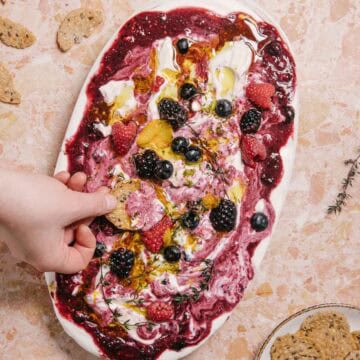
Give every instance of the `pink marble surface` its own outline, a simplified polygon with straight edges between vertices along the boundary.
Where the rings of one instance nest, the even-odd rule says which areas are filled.
[[[352,190],[353,197],[341,216],[327,216],[325,210],[336,195],[342,176],[346,173],[342,161],[353,156],[360,145],[360,104],[359,97],[360,75],[360,25],[360,4],[358,0],[333,0],[325,1],[303,0],[259,0],[258,2],[278,20],[288,35],[296,52],[301,98],[301,114],[298,153],[289,194],[279,222],[261,269],[248,289],[243,300],[223,327],[206,345],[188,358],[194,360],[216,359],[251,360],[265,337],[278,322],[299,309],[322,302],[343,302],[360,306],[360,201],[360,180]],[[139,0],[91,0],[87,1],[9,0],[5,6],[0,6],[0,13],[26,25],[35,33],[38,39],[35,45],[25,51],[8,48],[0,44],[0,57],[16,75],[16,83],[24,98],[20,106],[0,105],[0,159],[19,167],[33,171],[51,174],[65,129],[78,93],[89,68],[106,41],[116,28],[136,7],[147,2]],[[8,360],[19,359],[87,360],[94,359],[68,338],[54,317],[43,277],[28,266],[13,259],[4,245],[0,243],[0,359]],[[107,18],[105,24],[89,39],[65,54],[58,51],[55,42],[56,31],[64,13],[81,5],[104,8]]]

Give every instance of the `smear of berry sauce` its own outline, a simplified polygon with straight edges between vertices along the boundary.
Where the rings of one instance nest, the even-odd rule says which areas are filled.
[[[92,337],[105,356],[111,359],[155,359],[168,349],[178,351],[186,347],[198,344],[210,334],[213,320],[223,314],[232,310],[240,300],[249,281],[253,276],[251,258],[258,243],[269,235],[275,218],[274,210],[269,200],[270,192],[280,183],[283,173],[283,166],[280,150],[294,133],[293,119],[286,118],[286,110],[293,100],[296,83],[295,64],[287,46],[274,27],[264,22],[258,22],[258,30],[267,37],[259,46],[260,51],[258,58],[251,67],[249,77],[252,73],[265,82],[271,83],[276,87],[275,106],[277,111],[267,114],[266,126],[262,127],[259,134],[264,135],[268,156],[265,161],[257,163],[256,168],[244,167],[248,182],[248,187],[240,208],[240,223],[229,239],[228,243],[214,263],[215,275],[209,285],[210,298],[203,296],[195,303],[187,303],[176,306],[172,332],[168,328],[150,346],[130,338],[125,330],[120,327],[103,326],[84,299],[87,288],[91,288],[94,278],[99,270],[99,264],[93,261],[83,273],[84,283],[80,292],[73,296],[74,283],[71,275],[57,275],[57,290],[56,295],[57,307],[62,315],[85,329]],[[219,46],[240,36],[254,40],[253,34],[244,21],[234,20],[236,13],[224,18],[203,9],[195,8],[186,8],[166,12],[144,12],[129,20],[121,29],[116,40],[104,56],[97,74],[92,79],[87,89],[87,107],[77,133],[67,144],[67,151],[70,173],[87,170],[84,163],[87,147],[102,137],[92,125],[97,118],[107,118],[108,111],[99,92],[99,87],[105,84],[123,67],[126,55],[138,47],[149,48],[155,40],[169,36],[173,38],[184,37],[186,29],[191,29],[193,34],[208,35],[219,35]],[[265,199],[265,210],[269,218],[269,228],[261,233],[256,233],[250,228],[249,220],[259,199]],[[114,234],[118,231],[102,217],[95,221],[95,231]],[[197,326],[195,331],[191,331],[189,325],[189,315]],[[239,264],[239,251],[243,262]],[[218,295],[220,287],[222,296]]]

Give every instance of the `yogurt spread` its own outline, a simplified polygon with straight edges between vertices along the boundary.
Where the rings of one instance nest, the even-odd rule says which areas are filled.
[[[95,219],[91,227],[97,239],[97,247],[92,261],[86,269],[75,275],[57,274],[54,296],[59,313],[88,332],[104,356],[110,359],[156,359],[167,350],[177,351],[198,344],[210,335],[214,320],[233,309],[240,300],[253,275],[252,254],[257,245],[270,234],[276,215],[269,196],[283,178],[283,164],[280,152],[293,134],[295,110],[292,106],[296,85],[295,63],[287,46],[274,27],[243,13],[233,13],[226,17],[198,8],[182,8],[167,12],[149,12],[138,14],[122,27],[115,42],[103,57],[100,68],[88,85],[86,110],[76,135],[66,144],[70,172],[83,171],[88,175],[86,191],[95,191],[101,186],[107,186],[118,195],[119,205],[113,214]]]

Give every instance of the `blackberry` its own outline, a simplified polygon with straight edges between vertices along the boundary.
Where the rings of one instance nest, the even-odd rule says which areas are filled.
[[[113,252],[110,257],[110,267],[111,271],[121,278],[127,278],[129,275],[132,268],[134,264],[134,253],[130,250],[124,248],[120,248],[120,249]]]
[[[174,170],[174,168],[171,162],[166,160],[161,160],[157,162],[155,170],[155,176],[160,180],[165,180],[169,179],[172,175]]]
[[[181,257],[181,253],[180,249],[176,246],[169,246],[164,249],[164,258],[169,262],[175,262],[179,261]]]
[[[184,83],[180,89],[180,95],[182,99],[187,100],[191,99],[193,97],[197,94],[197,90],[195,86],[193,84],[189,83]]]
[[[94,257],[97,258],[101,257],[106,251],[106,247],[105,244],[97,242],[96,241],[96,246],[94,254]]]
[[[268,226],[268,219],[266,215],[262,213],[258,212],[253,215],[250,220],[251,227],[257,232],[261,232],[265,230]]]
[[[246,112],[243,115],[240,121],[240,128],[243,134],[253,134],[257,132],[261,124],[261,112],[255,109],[251,109]]]
[[[216,114],[220,117],[226,118],[230,116],[231,115],[233,110],[232,107],[232,103],[229,101],[225,99],[221,100],[218,100],[216,104],[215,110]]]
[[[185,108],[175,101],[169,98],[164,98],[159,102],[158,106],[159,114],[161,119],[166,120],[170,123],[174,130],[176,130],[183,126],[188,119],[188,113]]]
[[[200,220],[199,215],[195,212],[191,210],[191,211],[188,212],[181,217],[181,222],[184,227],[192,230],[196,228],[199,224]]]
[[[146,150],[144,153],[135,155],[134,160],[137,173],[140,178],[149,179],[153,178],[155,174],[155,169],[157,164],[158,158],[157,154],[152,150]]]
[[[186,54],[188,52],[189,48],[189,43],[187,39],[183,38],[181,39],[179,39],[177,43],[177,47],[178,51],[182,54]]]
[[[210,216],[210,220],[213,227],[216,231],[228,232],[234,229],[236,224],[237,210],[235,204],[231,201],[226,199],[222,199],[219,205],[215,208],[211,210]]]
[[[187,150],[189,145],[189,141],[184,137],[175,137],[172,142],[171,147],[173,151],[174,152],[178,154],[185,153]]]

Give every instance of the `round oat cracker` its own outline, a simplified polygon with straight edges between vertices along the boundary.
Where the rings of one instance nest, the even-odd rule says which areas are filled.
[[[14,84],[14,80],[12,75],[8,69],[4,64],[0,62],[0,102],[2,102],[12,104],[19,104],[21,101],[21,95],[16,89]]]
[[[67,51],[75,45],[81,42],[82,38],[91,36],[90,35],[94,32],[95,28],[103,22],[103,14],[100,10],[96,10],[84,8],[80,8],[69,12],[60,25],[57,35],[57,42],[61,50],[65,52]]]
[[[345,331],[350,332],[350,327],[347,320],[344,315],[338,312],[323,311],[307,317],[303,322],[301,326],[301,330],[305,332],[314,330],[324,326],[330,328],[341,329]]]
[[[124,182],[118,182],[115,187],[110,193],[118,199],[118,203],[115,209],[110,213],[106,215],[106,218],[117,227],[124,230],[136,230],[131,224],[131,220],[126,210],[126,202],[130,194],[140,189],[140,180],[132,180]]]
[[[356,348],[353,338],[350,332],[350,328],[347,320],[341,313],[335,312],[322,312],[312,315],[305,319],[301,326],[300,333],[304,336],[309,338],[323,351],[325,360],[343,359],[350,352]]]
[[[287,334],[281,337],[277,338],[271,348],[271,360],[295,360],[299,359],[316,360],[323,360],[324,358],[321,350],[311,339],[298,334],[294,335]]]
[[[29,47],[36,41],[36,37],[32,32],[22,25],[18,23],[14,22],[7,18],[0,16],[0,41],[7,46],[22,49]]]

